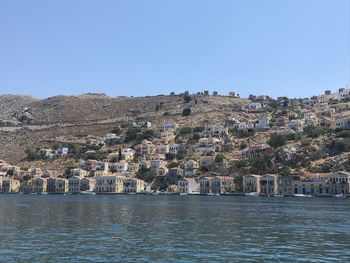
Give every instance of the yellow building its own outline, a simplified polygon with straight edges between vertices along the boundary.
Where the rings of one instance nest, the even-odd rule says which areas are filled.
[[[18,193],[20,190],[20,181],[15,179],[6,178],[2,180],[2,192],[5,193]]]
[[[97,193],[120,193],[124,192],[124,186],[123,181],[125,177],[111,174],[107,175],[100,176],[96,178],[95,191]]]

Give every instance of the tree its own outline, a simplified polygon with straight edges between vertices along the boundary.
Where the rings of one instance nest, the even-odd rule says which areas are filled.
[[[291,171],[291,168],[288,166],[283,166],[277,169],[278,174],[283,175],[289,175]]]
[[[222,163],[224,160],[224,156],[221,154],[217,154],[215,157],[215,162],[218,163]]]
[[[286,139],[284,135],[280,134],[272,134],[269,139],[268,143],[271,147],[276,148],[282,146],[286,144]]]
[[[185,108],[182,113],[182,116],[190,116],[191,114],[191,109],[188,107],[189,108]]]
[[[243,189],[243,175],[241,174],[239,174],[234,177],[234,182],[236,185],[238,189],[235,190],[242,191]]]
[[[6,176],[13,176],[14,175],[14,171],[13,170],[9,170],[6,172]]]
[[[185,103],[189,103],[192,99],[191,96],[187,95],[185,95],[184,98]]]
[[[250,162],[251,165],[250,172],[256,174],[266,174],[271,166],[271,161],[269,157],[267,155],[263,154],[259,154],[257,157],[253,158]]]
[[[139,133],[141,133],[141,129],[139,128],[129,128],[126,133],[125,140],[127,142],[135,141]]]
[[[121,161],[122,159],[122,154],[121,147],[119,147],[118,154],[118,160]]]

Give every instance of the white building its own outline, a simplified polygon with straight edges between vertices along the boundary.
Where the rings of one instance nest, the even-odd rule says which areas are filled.
[[[258,120],[258,123],[255,123],[255,128],[260,129],[264,129],[269,128],[269,119],[265,116]]]
[[[177,190],[178,188],[179,193],[184,193],[189,194],[198,193],[199,191],[199,183],[198,183],[192,178],[183,178],[179,180],[178,181],[178,185]]]

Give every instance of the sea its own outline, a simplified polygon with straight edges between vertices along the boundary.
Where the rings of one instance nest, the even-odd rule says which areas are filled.
[[[4,195],[0,196],[0,262],[224,262],[350,262],[350,198],[261,197],[251,196],[190,196],[168,195]]]

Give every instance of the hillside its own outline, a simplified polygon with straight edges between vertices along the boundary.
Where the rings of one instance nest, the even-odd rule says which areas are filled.
[[[235,107],[239,107],[247,100],[217,96],[194,96],[190,103],[185,103],[183,97],[179,95],[167,96],[133,97],[121,97],[113,98],[103,94],[86,94],[78,96],[57,96],[41,100],[30,97],[9,95],[0,96],[0,136],[0,158],[12,163],[20,163],[25,156],[25,149],[47,146],[47,141],[55,141],[57,137],[68,135],[82,137],[89,135],[103,136],[115,126],[126,125],[138,120],[148,120],[159,126],[167,122],[175,122],[182,126],[187,125],[192,126],[201,125],[210,119],[225,120]],[[181,117],[182,110],[190,106],[193,114],[191,118]],[[158,104],[160,109],[156,110]]]
[[[294,173],[325,172],[336,169],[350,169],[350,134],[349,130],[350,120],[349,110],[336,108],[349,102],[342,101],[337,104],[331,104],[325,109],[310,108],[308,104],[296,99],[280,98],[276,100],[266,96],[252,97],[248,100],[229,96],[218,96],[201,94],[139,97],[121,97],[113,98],[103,94],[90,94],[75,96],[57,96],[41,100],[24,96],[0,96],[1,113],[0,126],[0,159],[27,169],[31,167],[63,171],[68,167],[78,167],[82,159],[90,159],[105,160],[110,153],[118,152],[118,148],[133,148],[144,139],[154,140],[155,145],[164,144],[161,133],[164,124],[172,123],[177,125],[172,131],[173,138],[165,143],[169,145],[174,142],[185,146],[189,152],[183,156],[176,156],[183,168],[185,160],[193,159],[198,161],[201,156],[212,153],[200,150],[200,139],[205,140],[209,136],[202,133],[207,123],[225,131],[215,148],[211,150],[209,145],[206,151],[213,151],[218,156],[217,163],[209,169],[213,172],[228,174],[261,173],[265,172],[274,173],[296,172]],[[105,135],[112,132],[123,138],[119,144],[105,144],[101,147],[95,147],[91,154],[84,141],[89,136],[106,139]],[[68,147],[71,153],[61,158],[42,158],[39,153],[41,149],[50,149],[54,151],[60,147]],[[153,124],[148,128],[133,128],[133,122],[147,121]],[[168,160],[168,166],[172,166],[172,157]],[[185,117],[184,111],[189,111]]]

